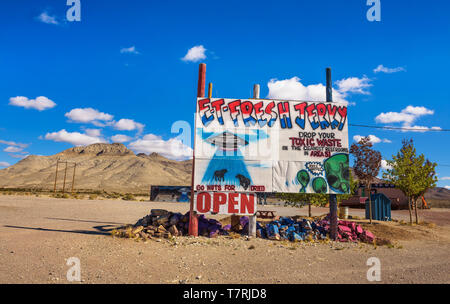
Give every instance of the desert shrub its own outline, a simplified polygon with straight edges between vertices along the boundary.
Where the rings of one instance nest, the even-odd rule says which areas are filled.
[[[135,200],[136,200],[134,195],[130,193],[126,193],[122,198],[124,200],[130,201]]]
[[[93,200],[97,199],[98,195],[96,194],[90,194],[89,196],[89,200]]]

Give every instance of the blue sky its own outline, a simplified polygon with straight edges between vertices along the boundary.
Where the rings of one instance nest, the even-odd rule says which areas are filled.
[[[450,22],[447,13],[450,8],[448,1],[434,1],[432,5],[425,1],[381,1],[381,22],[369,22],[365,15],[369,7],[364,0],[342,1],[145,1],[81,0],[81,21],[67,22],[66,17],[66,0],[13,0],[0,3],[0,114],[0,165],[14,164],[27,154],[50,155],[71,147],[75,144],[121,141],[136,152],[151,152],[178,151],[178,155],[167,155],[177,158],[190,154],[189,148],[174,138],[171,127],[176,120],[193,122],[199,62],[207,63],[207,82],[214,82],[213,97],[243,98],[251,97],[253,83],[261,83],[261,97],[276,97],[288,96],[321,98],[316,85],[325,81],[325,68],[331,66],[336,97],[349,102],[349,122],[355,124],[449,129],[450,92],[448,86]],[[418,152],[438,163],[439,186],[450,186],[449,132],[410,132],[349,127],[349,137],[374,135],[375,146],[387,160],[400,149],[402,138],[414,138]]]

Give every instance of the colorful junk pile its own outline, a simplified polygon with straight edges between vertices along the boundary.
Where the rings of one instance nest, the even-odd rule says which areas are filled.
[[[257,226],[257,236],[263,238],[267,238],[273,240],[279,240],[283,239],[292,241],[317,240],[322,240],[326,239],[327,232],[324,227],[320,226],[316,222],[305,219],[297,221],[291,218],[287,217],[281,217],[280,219],[271,222],[262,227],[258,221]]]
[[[189,211],[185,214],[171,212],[161,209],[152,209],[150,214],[137,221],[135,225],[123,228],[115,231],[115,235],[133,238],[137,237],[150,239],[154,237],[158,238],[163,237],[168,238],[172,236],[181,236],[188,235],[189,225]],[[313,221],[304,218],[296,220],[289,217],[283,217],[266,224],[257,221],[257,237],[273,240],[306,241],[321,240],[326,239],[330,228],[329,215],[325,218]],[[221,235],[227,235],[232,231],[244,234],[248,234],[249,218],[245,216],[240,217],[239,225],[233,227],[230,225],[223,226],[218,220],[206,218],[203,214],[198,217],[198,231],[200,236],[213,237]],[[355,242],[360,241],[370,243],[374,242],[375,236],[369,231],[365,230],[359,225],[354,222],[338,220],[338,241],[345,242]]]
[[[257,237],[266,238],[273,240],[281,240],[283,239],[292,241],[317,240],[322,240],[326,239],[330,229],[329,215],[323,219],[314,221],[310,221],[306,219],[297,220],[287,217],[282,217],[278,220],[273,221],[263,226],[258,221],[257,226]],[[359,225],[354,222],[338,220],[338,231],[337,240],[341,242],[355,242],[360,241],[368,243],[372,243],[375,239],[375,236],[369,231],[364,229]]]
[[[149,215],[146,216],[137,221],[132,227],[123,227],[122,229],[116,230],[116,235],[131,238],[138,237],[151,239],[152,237],[159,238],[161,237],[168,238],[172,236],[181,236],[189,234],[189,212],[184,214],[171,212],[163,209],[152,209]],[[214,237],[220,235],[227,235],[231,228],[231,225],[222,226],[220,222],[214,219],[209,219],[202,215],[198,216],[198,231],[200,236]]]

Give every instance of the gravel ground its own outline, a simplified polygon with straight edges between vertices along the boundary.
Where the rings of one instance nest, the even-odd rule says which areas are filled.
[[[82,283],[310,283],[370,283],[365,276],[369,268],[366,264],[368,257],[378,257],[381,263],[381,283],[450,283],[450,209],[421,210],[421,217],[427,221],[435,222],[438,226],[421,230],[416,237],[396,240],[394,247],[339,243],[299,243],[279,242],[257,239],[219,237],[215,239],[181,237],[174,241],[158,241],[138,242],[127,239],[112,238],[108,233],[112,228],[136,221],[149,213],[151,208],[163,208],[173,211],[186,212],[189,204],[99,200],[71,200],[25,196],[0,196],[0,283],[67,283],[66,274],[70,266],[66,266],[66,260],[71,257],[80,258]],[[278,215],[307,215],[307,208],[263,206],[259,209],[276,210]],[[408,219],[408,210],[393,211],[393,218]],[[315,215],[327,213],[327,208],[312,208]],[[363,216],[363,210],[351,210],[350,215]]]

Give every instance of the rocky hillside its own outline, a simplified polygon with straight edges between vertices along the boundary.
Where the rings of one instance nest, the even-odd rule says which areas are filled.
[[[95,144],[83,147],[75,147],[51,156],[39,156],[31,155],[14,165],[0,171],[0,188],[24,188],[53,189],[55,177],[56,164],[58,159],[63,162],[68,161],[69,163],[67,172],[66,189],[70,189],[72,185],[73,165],[72,161],[76,163],[75,188],[85,190],[104,190],[110,192],[148,192],[150,185],[190,185],[191,179],[192,162],[190,160],[184,161],[171,160],[155,153],[150,155],[142,154],[136,155],[122,144],[116,143],[112,144]],[[59,163],[57,187],[61,190],[63,184],[65,163]]]

